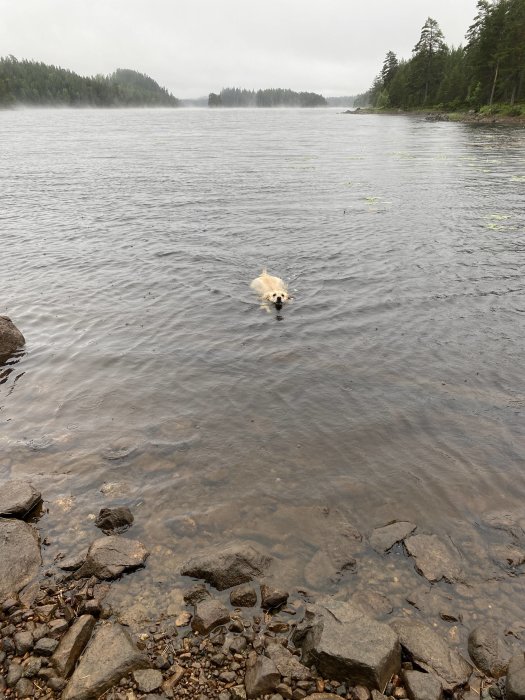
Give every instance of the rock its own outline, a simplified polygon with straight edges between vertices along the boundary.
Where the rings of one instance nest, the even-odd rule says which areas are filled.
[[[120,533],[125,531],[132,525],[134,518],[129,508],[125,506],[120,506],[113,508],[102,508],[95,520],[95,525],[105,533]]]
[[[22,631],[15,634],[13,638],[15,643],[16,651],[22,656],[33,648],[34,642],[33,636],[31,632],[27,631]]]
[[[43,637],[37,641],[34,647],[34,653],[43,656],[47,657],[52,655],[56,649],[58,645],[58,640],[46,637]]]
[[[48,624],[49,632],[50,637],[55,637],[55,636],[59,637],[67,630],[69,626],[67,620],[62,619],[51,620]]]
[[[23,521],[17,520],[0,518],[0,601],[15,594],[32,581],[38,573],[41,563],[41,556],[38,535],[35,529]]]
[[[261,608],[264,610],[270,610],[278,608],[286,604],[289,596],[289,593],[283,590],[274,588],[266,584],[262,584],[260,588],[261,592]]]
[[[468,651],[472,660],[477,667],[487,675],[493,678],[499,678],[505,675],[507,670],[510,654],[503,638],[494,627],[487,623],[477,627],[469,633],[468,644]]]
[[[305,700],[341,700],[341,696],[336,694],[330,693],[321,692],[319,693],[314,693],[306,696]]]
[[[39,672],[42,666],[42,660],[39,658],[34,656],[30,656],[22,662],[22,667],[23,677],[32,678],[36,676]]]
[[[525,700],[525,655],[522,651],[511,657],[508,667],[506,682],[506,700]]]
[[[62,700],[88,700],[98,697],[115,684],[124,676],[131,671],[148,666],[148,661],[139,651],[123,628],[118,623],[107,623],[100,626],[95,633],[72,676],[62,696]]]
[[[290,678],[294,680],[307,680],[311,678],[311,674],[308,668],[301,664],[298,658],[295,656],[279,642],[269,642],[266,652],[268,656],[274,663],[282,677]]]
[[[18,698],[30,697],[34,695],[35,689],[33,683],[27,678],[21,678],[16,684],[15,688]]]
[[[95,625],[95,618],[89,615],[84,615],[77,618],[61,640],[51,659],[51,663],[60,675],[67,678],[71,673],[77,661],[87,644],[90,638]]]
[[[248,698],[255,698],[261,695],[265,695],[274,691],[280,682],[281,678],[280,674],[272,660],[264,656],[258,656],[247,668],[245,676],[245,683],[246,693]]]
[[[24,518],[42,501],[41,493],[34,488],[31,483],[14,479],[3,484],[0,490],[0,517],[5,517]]]
[[[7,685],[10,688],[14,687],[22,677],[23,672],[22,667],[19,663],[11,662],[9,666],[6,679]]]
[[[247,696],[246,691],[244,685],[235,685],[230,690],[231,696],[231,700],[246,700]]]
[[[230,614],[228,609],[219,601],[213,598],[207,598],[195,605],[195,613],[192,620],[191,626],[193,630],[202,634],[206,634],[213,629],[218,626],[225,624],[230,621]]]
[[[374,550],[381,554],[388,552],[395,544],[402,541],[407,537],[414,532],[417,526],[413,523],[406,521],[397,521],[390,524],[373,530],[369,538],[369,541]]]
[[[65,679],[57,677],[51,677],[47,682],[48,687],[55,691],[59,692],[63,690],[67,683]]]
[[[252,607],[256,605],[257,601],[257,595],[256,591],[252,585],[248,583],[235,587],[230,593],[230,602],[233,607]]]
[[[352,595],[351,602],[361,608],[365,614],[375,618],[389,615],[393,610],[393,606],[390,600],[386,596],[369,590],[364,591],[359,591]]]
[[[111,579],[116,578],[126,571],[131,571],[143,566],[149,554],[143,544],[138,541],[121,537],[117,535],[97,539],[89,548],[85,562],[75,574],[75,578],[94,576],[100,579]]]
[[[160,688],[163,682],[163,676],[160,671],[152,669],[146,669],[142,670],[137,670],[133,672],[133,677],[138,686],[139,690],[144,693],[150,693],[159,688]]]
[[[506,544],[492,544],[489,549],[490,555],[496,562],[504,567],[517,567],[525,563],[525,550],[524,548],[511,543]]]
[[[406,687],[409,700],[441,700],[443,697],[443,688],[439,679],[433,673],[425,673],[413,670],[407,670],[403,672],[403,679]]]
[[[351,603],[327,599],[315,605],[307,605],[303,622],[299,624],[293,638],[294,642],[302,648],[302,661],[307,665],[315,664],[318,670],[324,677],[347,682],[352,685],[360,685],[383,690],[393,673],[400,669],[400,646],[396,635],[388,625],[376,621],[366,615],[361,608]]]
[[[181,574],[187,576],[205,580],[219,590],[223,590],[252,580],[263,574],[270,564],[272,559],[256,550],[253,546],[243,543],[231,543],[219,549],[215,548],[193,558],[186,562],[181,569]]]
[[[71,555],[63,559],[58,562],[58,567],[63,570],[68,571],[75,571],[81,567],[84,563],[87,557],[88,549],[87,547],[76,554]]]
[[[209,592],[204,584],[196,584],[185,593],[183,597],[184,601],[189,605],[195,605],[199,602],[210,596],[210,592]]]
[[[0,316],[0,360],[5,360],[17,350],[25,344],[25,338],[19,330],[7,316]]]
[[[434,582],[444,579],[448,582],[453,582],[461,579],[461,565],[458,555],[435,535],[414,535],[404,540],[404,543],[408,553],[415,559],[416,570],[430,582]]]
[[[466,684],[472,671],[471,665],[456,651],[450,647],[445,640],[440,637],[429,627],[420,621],[403,619],[391,622],[391,626],[397,633],[402,646],[408,653],[414,662],[425,671],[435,674],[442,683],[444,690],[451,691]]]

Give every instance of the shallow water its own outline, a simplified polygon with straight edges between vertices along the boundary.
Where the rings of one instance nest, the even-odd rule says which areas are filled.
[[[452,540],[465,561],[471,597],[490,598],[502,619],[511,621],[525,609],[520,570],[505,571],[486,554],[490,543],[509,535],[486,525],[492,514],[504,511],[515,521],[525,517],[523,381],[525,219],[525,129],[427,122],[419,118],[344,115],[328,110],[36,110],[0,112],[2,259],[0,313],[8,314],[27,337],[25,352],[0,369],[0,479],[29,475],[43,491],[48,511],[38,525],[50,542],[46,561],[92,540],[98,534],[89,517],[101,507],[124,502],[132,507],[137,521],[130,532],[154,551],[145,571],[121,581],[122,595],[140,593],[147,609],[178,598],[180,561],[203,546],[239,537],[254,540],[277,557],[281,579],[289,586],[306,586],[304,568],[344,520],[364,532],[395,519],[412,519],[420,529]],[[375,587],[401,603],[407,588],[422,582],[401,552],[383,560],[363,547],[357,572],[343,581],[348,590]],[[248,286],[263,266],[287,280],[296,299],[279,314],[261,309]]]

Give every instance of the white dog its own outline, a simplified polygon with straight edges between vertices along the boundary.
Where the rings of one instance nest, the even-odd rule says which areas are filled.
[[[252,281],[250,287],[257,292],[263,301],[272,302],[278,310],[282,308],[283,304],[291,299],[285,283],[280,278],[269,275],[264,268],[261,275]]]

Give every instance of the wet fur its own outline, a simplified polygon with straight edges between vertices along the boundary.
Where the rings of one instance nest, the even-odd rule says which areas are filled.
[[[276,303],[277,298],[280,297],[282,304],[286,303],[290,298],[286,284],[279,278],[268,274],[264,268],[261,275],[252,281],[250,287],[255,291],[256,291],[262,301],[266,301]]]

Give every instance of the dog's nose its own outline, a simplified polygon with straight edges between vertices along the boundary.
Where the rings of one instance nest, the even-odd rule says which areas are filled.
[[[282,300],[280,296],[277,296],[277,303],[279,303],[280,304]]]

